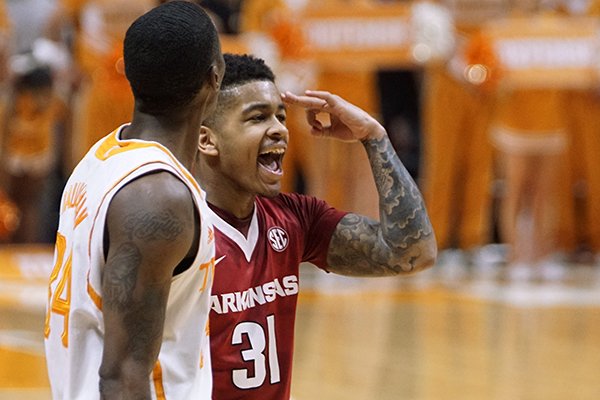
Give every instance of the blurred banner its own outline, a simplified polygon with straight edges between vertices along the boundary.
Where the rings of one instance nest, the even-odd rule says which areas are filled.
[[[384,66],[412,66],[415,62],[412,56],[411,29],[410,25],[411,7],[410,3],[386,4],[375,5],[362,3],[354,4],[350,7],[341,7],[337,4],[329,4],[323,1],[320,7],[307,7],[299,17],[303,28],[310,56],[323,67],[334,69],[371,69]]]
[[[467,81],[478,84],[492,79],[504,88],[590,88],[598,85],[600,68],[600,20],[588,17],[574,17],[554,15],[541,15],[533,17],[516,17],[499,19],[489,22],[482,27],[481,34],[472,36],[458,55],[463,60],[454,60],[454,71],[461,71]],[[490,49],[493,54],[490,58]]]

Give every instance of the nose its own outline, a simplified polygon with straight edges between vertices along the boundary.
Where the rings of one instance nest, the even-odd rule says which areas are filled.
[[[289,131],[285,123],[286,122],[281,121],[278,117],[274,116],[273,118],[273,122],[271,126],[268,131],[268,136],[273,139],[284,139],[287,143],[289,135]]]

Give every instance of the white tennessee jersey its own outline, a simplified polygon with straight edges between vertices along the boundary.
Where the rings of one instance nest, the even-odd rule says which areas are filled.
[[[171,173],[187,185],[191,192],[202,220],[199,250],[191,267],[173,278],[168,299],[162,344],[157,362],[149,379],[153,399],[211,399],[212,379],[208,333],[208,317],[210,308],[210,293],[214,269],[214,243],[213,228],[204,218],[208,211],[203,192],[189,173],[167,149],[158,143],[138,140],[119,140],[121,127],[95,144],[78,165],[69,179],[62,194],[53,269],[50,276],[44,335],[47,365],[54,400],[88,400],[99,399],[99,370],[103,349],[104,325],[103,321],[101,276],[105,261],[103,253],[103,235],[109,203],[118,190],[132,180],[150,171],[163,170]]]

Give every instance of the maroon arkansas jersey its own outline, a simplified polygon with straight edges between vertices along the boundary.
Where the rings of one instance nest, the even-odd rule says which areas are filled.
[[[211,353],[213,372],[213,400],[253,399],[268,400],[288,400],[290,395],[295,316],[299,286],[299,266],[301,262],[309,262],[326,270],[326,256],[332,233],[344,213],[313,197],[295,194],[281,194],[274,198],[257,197],[246,237],[234,227],[239,222],[216,209],[210,220],[214,225],[216,237],[215,274],[213,283],[210,322]]]

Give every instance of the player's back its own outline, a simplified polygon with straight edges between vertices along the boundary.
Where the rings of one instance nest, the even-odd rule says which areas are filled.
[[[66,184],[61,200],[59,225],[55,249],[54,264],[50,278],[48,305],[45,328],[47,365],[54,399],[99,399],[99,370],[103,349],[104,325],[102,315],[102,269],[104,265],[104,235],[106,214],[112,197],[127,183],[149,172],[159,170],[168,171],[181,180],[191,191],[200,215],[206,214],[206,207],[201,190],[186,170],[167,149],[157,143],[137,140],[118,140],[119,129],[101,140],[90,150],[76,168]],[[190,398],[209,399],[212,385],[207,333],[203,335],[202,330],[208,323],[210,280],[214,257],[211,227],[203,221],[198,253],[191,267],[173,279],[168,300],[162,346],[154,372],[148,377],[153,396],[165,395],[169,398]]]

